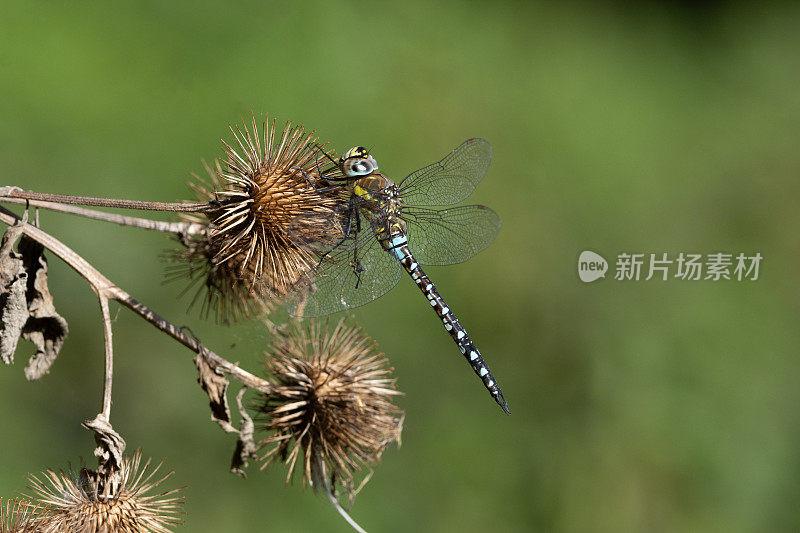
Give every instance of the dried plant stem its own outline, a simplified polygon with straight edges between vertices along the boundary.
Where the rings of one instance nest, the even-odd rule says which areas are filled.
[[[129,209],[155,211],[180,212],[186,213],[191,212],[201,212],[209,210],[209,204],[197,202],[187,203],[170,203],[90,197],[43,193],[22,190],[17,188],[11,188],[5,192],[4,196],[8,198],[17,198],[31,200],[36,200],[66,204]]]
[[[35,226],[24,223],[23,233],[39,243],[58,257],[85,279],[101,299],[114,300],[136,313],[157,328],[196,353],[204,355],[210,364],[251,388],[269,394],[273,388],[267,381],[244,370],[208,349],[200,341],[184,332],[183,328],[173,325],[139,302],[107,278],[82,257],[57,239]],[[21,221],[17,215],[0,206],[0,221],[12,225]]]
[[[338,512],[348,523],[353,529],[359,533],[367,533],[349,514],[341,505],[333,493],[332,488],[328,480],[326,475],[323,474],[322,477],[324,485],[324,491],[329,500]],[[321,472],[324,472],[324,465],[320,456],[318,459],[318,465]]]
[[[78,216],[126,226],[168,233],[191,235],[201,234],[206,227],[202,224],[187,222],[170,222],[134,217],[112,213],[108,213],[62,203],[38,200],[31,200],[20,198],[4,197],[0,195],[0,202],[28,205],[34,207]]]
[[[108,302],[108,298],[101,294],[98,294],[102,316],[104,333],[105,351],[105,370],[104,381],[103,404],[102,413],[106,420],[110,422],[113,372],[113,357],[112,328]]]

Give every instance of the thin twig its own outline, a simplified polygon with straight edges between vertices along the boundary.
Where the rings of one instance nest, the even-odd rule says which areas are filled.
[[[321,457],[318,457],[319,467],[322,475],[324,486],[324,490],[329,500],[342,517],[344,518],[353,529],[359,533],[367,533],[349,514],[341,505],[333,493],[333,492],[327,477],[324,473],[324,469]]]
[[[103,399],[103,408],[102,413],[107,421],[110,421],[111,411],[112,380],[113,378],[113,356],[112,327],[108,302],[108,298],[102,294],[98,294],[103,322],[105,349],[105,373]]]
[[[139,201],[133,200],[87,197],[68,195],[41,193],[13,188],[4,195],[5,198],[19,198],[31,200],[36,200],[66,204],[129,209],[155,211],[180,212],[201,212],[213,209],[209,204],[200,202],[174,203]],[[0,196],[0,201],[4,200]]]
[[[136,300],[102,274],[82,257],[57,239],[40,229],[26,223],[23,226],[23,233],[39,243],[61,259],[87,281],[99,297],[115,300],[135,312],[154,326],[196,353],[203,352],[208,361],[217,368],[249,387],[268,394],[273,390],[269,382],[244,370],[237,365],[228,361],[207,348],[202,343],[186,334],[182,329],[170,323]],[[0,221],[10,225],[17,223],[21,220],[17,215],[0,206]]]
[[[104,212],[61,203],[37,200],[29,200],[21,198],[4,197],[0,196],[0,202],[19,204],[27,204],[34,207],[80,216],[86,218],[127,226],[168,233],[191,235],[201,234],[206,228],[203,224],[188,222],[168,222]]]

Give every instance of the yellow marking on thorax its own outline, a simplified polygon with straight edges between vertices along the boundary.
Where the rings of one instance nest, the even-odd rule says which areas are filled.
[[[372,200],[372,198],[368,190],[367,190],[363,188],[359,185],[355,185],[354,188],[354,193],[358,196],[364,198],[368,200]]]

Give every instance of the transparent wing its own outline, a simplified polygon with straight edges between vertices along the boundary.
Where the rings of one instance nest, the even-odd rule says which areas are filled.
[[[400,266],[394,258],[382,248],[374,236],[371,229],[367,227],[356,234],[352,242],[334,250],[324,258],[315,272],[312,288],[304,298],[300,295],[289,301],[287,306],[290,314],[294,316],[312,317],[321,316],[364,305],[382,296],[397,284],[401,276]]]
[[[486,173],[491,160],[492,149],[488,141],[478,138],[466,140],[440,161],[415,171],[400,182],[398,189],[403,202],[408,205],[441,206],[451,205],[461,201],[470,195]]]
[[[444,265],[460,263],[469,259],[489,246],[495,239],[502,224],[498,214],[484,205],[469,205],[437,210],[422,208],[403,208],[401,216],[407,223],[409,247],[417,261],[423,264],[436,265]]]

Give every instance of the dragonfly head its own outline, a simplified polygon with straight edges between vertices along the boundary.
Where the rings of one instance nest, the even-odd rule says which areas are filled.
[[[378,169],[378,163],[368,152],[366,148],[359,146],[350,149],[342,155],[339,161],[339,165],[344,175],[350,177],[365,176],[370,174],[374,171]]]

